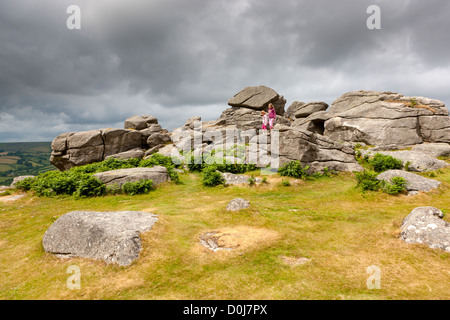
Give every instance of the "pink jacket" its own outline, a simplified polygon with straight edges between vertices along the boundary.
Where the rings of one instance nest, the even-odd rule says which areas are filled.
[[[275,119],[276,117],[276,113],[274,108],[270,109],[269,110],[269,119],[273,119],[271,118]]]

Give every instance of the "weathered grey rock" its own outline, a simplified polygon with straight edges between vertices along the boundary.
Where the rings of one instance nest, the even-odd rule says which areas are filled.
[[[22,176],[14,177],[14,178],[10,186],[11,187],[15,187],[16,184],[20,181],[22,181],[28,178],[33,178],[36,176],[32,175],[24,175]]]
[[[442,211],[434,207],[427,206],[429,207],[417,207],[405,218],[401,227],[401,234],[400,239],[408,243],[423,243],[434,249],[441,249],[450,252],[450,224],[444,220]]]
[[[440,181],[435,180],[423,177],[413,173],[401,170],[388,170],[376,176],[378,180],[384,180],[392,183],[392,177],[401,177],[405,179],[407,183],[406,189],[410,194],[414,194],[421,191],[426,192],[438,188],[441,183]]]
[[[450,118],[443,102],[436,100],[420,97],[405,97],[401,94],[390,92],[366,91],[358,91],[344,94],[333,102],[328,111],[332,117],[326,121],[324,134],[336,141],[347,141],[352,142],[361,141],[371,145],[386,145],[390,144],[405,145],[413,145],[425,142],[450,142]],[[415,105],[411,104],[411,99],[415,99]]]
[[[104,152],[103,159],[107,156],[116,154],[133,149],[138,148],[142,148],[142,137],[140,132],[134,130],[116,129],[108,129],[106,130],[102,130],[102,132],[104,143]]]
[[[144,116],[140,116],[147,122],[147,126],[150,127],[151,124],[158,124],[158,119],[156,117],[149,115],[142,115]]]
[[[141,135],[146,139],[149,136],[153,133],[158,132],[162,132],[163,129],[162,129],[161,125],[157,124],[149,124],[148,127],[142,130],[140,130]]]
[[[222,177],[225,179],[225,184],[228,185],[248,184],[249,184],[249,179],[250,177],[244,175],[240,175],[224,172],[226,173],[222,173]],[[262,181],[262,179],[258,178],[253,178],[255,179],[255,183],[261,183]]]
[[[244,107],[239,108],[233,107],[234,108],[229,108],[223,111],[219,119],[221,125],[215,127],[219,129],[226,126],[236,126],[237,129],[242,130],[247,130],[252,129],[257,130],[261,129],[262,125],[262,120],[261,111],[248,108]],[[276,120],[275,118],[274,124],[290,125],[291,121],[277,113]]]
[[[123,160],[130,159],[134,158],[141,159],[144,157],[145,153],[145,151],[139,148],[135,148],[137,149],[134,149],[116,154],[108,156],[104,159],[114,158]]]
[[[169,178],[168,173],[166,168],[161,166],[155,166],[150,168],[144,167],[130,168],[107,171],[94,174],[94,176],[107,185],[117,185],[121,187],[127,182],[136,182],[140,180],[152,180],[154,187],[168,180]]]
[[[272,89],[265,86],[250,86],[245,88],[228,100],[228,105],[235,107],[242,107],[260,110],[267,109],[269,103],[273,103],[277,115],[283,116],[285,112],[284,108],[286,101],[283,96],[280,95]]]
[[[300,101],[295,101],[291,103],[291,104],[286,110],[285,114],[284,115],[286,118],[295,119],[295,115],[298,110],[303,106],[305,105],[305,103]]]
[[[137,259],[142,248],[141,241],[139,234],[146,231],[149,231],[158,219],[156,215],[144,212],[135,211],[113,212],[96,212],[72,211],[62,216],[55,221],[45,233],[43,239],[43,246],[45,251],[62,258],[79,257],[105,261],[108,264],[113,263],[122,266],[127,266]]]
[[[426,154],[421,152],[405,150],[399,151],[376,151],[374,152],[369,149],[366,150],[360,150],[363,155],[365,154],[374,155],[378,153],[391,156],[398,159],[402,161],[404,166],[406,166],[406,163],[409,162],[409,166],[408,164],[409,171],[418,172],[423,172],[436,170],[441,169],[449,165],[448,163],[442,160],[439,160]]]
[[[356,162],[354,151],[350,145],[336,142],[324,136],[319,135],[306,130],[303,130],[296,127],[291,127],[280,131],[279,136],[279,158],[280,166],[291,161],[296,160],[300,161],[304,165],[309,165],[311,172],[322,171],[326,168],[330,170],[341,171],[361,171],[364,169]]]
[[[107,129],[105,130],[94,130],[71,133],[64,133],[55,138],[52,143],[52,153],[50,159],[51,163],[61,170],[66,170],[74,167],[104,160],[107,156],[116,154],[133,149],[142,147],[142,142],[141,135],[138,131],[121,129]]]
[[[133,116],[125,120],[124,125],[124,129],[128,129],[141,130],[146,128],[147,126],[147,120],[140,116]]]
[[[184,125],[185,128],[192,129],[193,131],[195,123],[199,123],[201,122],[201,118],[200,116],[196,116],[186,120],[186,121]]]
[[[76,132],[63,133],[55,138],[52,143],[52,151],[50,159],[51,163],[61,170],[66,170],[76,166],[102,161],[111,156],[116,157],[119,153],[121,157],[127,157],[127,154],[121,154],[131,150],[144,149],[149,149],[147,142],[152,135],[151,141],[155,141],[159,140],[170,141],[168,132],[159,125],[158,121],[155,117],[147,115],[135,116],[126,120],[124,126],[131,129],[120,129],[114,128]]]
[[[285,116],[290,118],[292,119],[301,118],[305,118],[315,113],[320,111],[324,111],[328,108],[328,104],[324,102],[312,102],[306,103],[306,104],[302,102],[294,101],[288,109]]]
[[[227,208],[226,206],[227,211],[236,211],[248,208],[249,206],[250,208],[250,202],[244,199],[240,198],[235,198],[228,203]]]
[[[163,145],[167,143],[171,142],[171,138],[169,134],[168,134],[156,132],[151,134],[150,135],[147,139],[147,144],[149,148],[151,148],[159,145]]]
[[[328,113],[327,111],[318,111],[305,118],[300,118],[295,120],[291,125],[291,126],[296,127],[300,129],[309,131],[322,135],[324,134],[325,126],[325,121],[329,120],[331,117]]]
[[[450,155],[450,144],[448,143],[424,143],[419,145],[413,146],[411,150],[427,154],[435,158],[440,157],[449,157]]]

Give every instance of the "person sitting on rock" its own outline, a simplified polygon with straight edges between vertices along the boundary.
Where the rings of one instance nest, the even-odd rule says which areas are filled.
[[[268,107],[269,115],[269,122],[270,130],[272,130],[274,125],[274,122],[276,117],[276,113],[274,108],[272,104],[273,103],[269,103]]]
[[[265,111],[261,111],[262,119],[262,128],[263,132],[266,132],[269,121],[269,116]]]

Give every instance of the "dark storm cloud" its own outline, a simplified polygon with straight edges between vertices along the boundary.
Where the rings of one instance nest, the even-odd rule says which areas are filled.
[[[450,2],[442,0],[421,1],[417,0],[382,1],[326,0],[282,1],[264,0],[238,1],[180,0],[151,0],[45,1],[18,0],[0,3],[0,141],[50,140],[62,132],[122,126],[124,119],[134,114],[151,114],[159,118],[163,126],[172,129],[183,124],[186,118],[199,115],[206,119],[216,119],[226,107],[227,99],[247,85],[267,85],[286,97],[289,105],[294,100],[331,102],[343,93],[354,90],[391,90],[407,95],[420,95],[440,99],[449,104],[450,63],[448,59],[450,21],[447,17],[450,12]],[[72,4],[80,5],[82,15],[82,30],[66,29],[66,8]],[[381,7],[381,30],[370,30],[366,28],[367,7],[373,4]]]

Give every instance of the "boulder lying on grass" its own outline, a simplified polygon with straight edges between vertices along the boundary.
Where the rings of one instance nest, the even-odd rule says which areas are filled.
[[[417,207],[405,218],[401,227],[401,234],[400,239],[408,243],[423,243],[434,249],[441,249],[450,252],[450,224],[444,220],[442,211],[434,207],[427,206],[429,207]]]
[[[153,180],[153,187],[169,180],[169,176],[166,168],[162,166],[155,166],[150,168],[142,167],[121,169],[102,172],[100,172],[93,175],[108,186],[116,185],[121,188],[125,183],[130,182],[136,182],[140,180]]]
[[[440,181],[435,180],[423,177],[413,173],[401,170],[388,170],[376,176],[378,180],[384,180],[390,182],[393,177],[401,177],[405,179],[407,183],[405,186],[410,195],[415,194],[421,191],[426,192],[438,188],[441,183]]]
[[[403,151],[373,151],[373,149],[369,149],[365,150],[362,150],[362,154],[374,155],[378,153],[396,158],[402,161],[405,166],[408,162],[408,168],[410,171],[421,172],[431,171],[441,169],[445,167],[450,165],[445,161],[437,159],[425,153],[417,151],[401,150]]]
[[[246,184],[250,184],[249,178],[250,179],[252,178],[250,177],[244,175],[240,175],[224,172],[226,173],[222,173],[222,177],[224,178],[226,186],[227,185],[231,185]],[[258,178],[253,178],[254,179],[254,183],[261,183],[262,181],[262,179]]]
[[[125,266],[130,265],[134,260],[138,258],[140,250],[142,249],[139,234],[150,229],[158,219],[157,216],[149,213],[136,211],[112,212],[96,212],[72,211],[62,216],[55,221],[45,233],[43,239],[43,246],[45,251],[54,254],[59,257],[80,257],[94,259]]]
[[[227,207],[227,211],[236,211],[250,207],[250,202],[244,199],[240,198],[235,198],[228,203]]]

